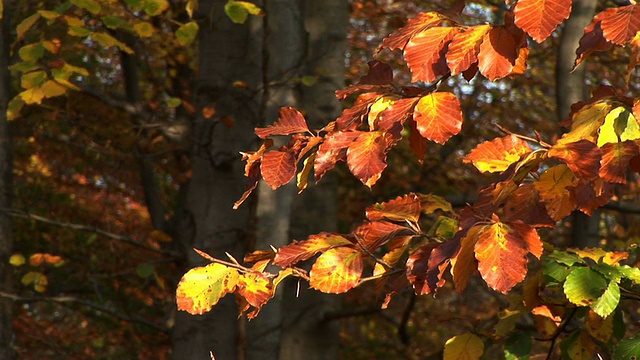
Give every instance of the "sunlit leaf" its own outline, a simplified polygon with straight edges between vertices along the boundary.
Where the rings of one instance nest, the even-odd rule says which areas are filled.
[[[602,148],[603,155],[602,160],[602,166],[600,170],[600,176],[605,180],[612,183],[617,183],[624,184],[627,182],[626,177],[627,171],[629,167],[630,160],[634,157],[639,155],[638,145],[632,141],[626,141],[622,142],[610,143],[605,144]]]
[[[323,143],[319,146],[314,163],[314,171],[316,182],[320,181],[327,171],[331,170],[340,161],[347,161],[347,150],[351,142],[353,142],[360,134],[360,132],[337,132],[326,137]]]
[[[371,251],[375,251],[379,247],[390,241],[397,236],[404,236],[415,233],[405,226],[385,221],[374,221],[369,223],[365,223],[357,228],[354,232],[361,246],[367,247],[366,248]]]
[[[310,258],[319,252],[323,252],[332,248],[340,246],[344,246],[353,244],[349,240],[342,236],[337,234],[323,232],[315,235],[311,235],[308,240],[300,241],[294,241],[290,244],[278,249],[277,253],[273,261],[274,265],[285,267]]]
[[[303,161],[303,169],[297,174],[296,179],[296,184],[298,188],[298,193],[300,193],[306,189],[308,185],[309,177],[313,169],[315,158],[317,153],[313,153]]]
[[[605,121],[605,118],[611,109],[611,105],[606,102],[597,102],[595,103],[584,106],[573,115],[570,131],[562,136],[562,138],[558,140],[558,144],[565,144],[577,142],[581,140],[587,140],[592,142],[596,142],[596,137],[599,129]]]
[[[382,132],[362,132],[354,141],[350,143],[347,152],[347,163],[351,173],[369,187],[373,186],[381,176],[382,172],[386,167],[386,155],[389,149],[391,139],[389,134]]]
[[[585,140],[581,140],[573,143],[559,143],[550,148],[548,154],[549,157],[563,160],[576,176],[588,180],[592,180],[599,176],[600,165],[600,161],[602,157],[602,152],[595,143]]]
[[[225,6],[225,11],[228,17],[235,23],[239,24],[243,24],[247,19],[250,14],[257,16],[263,14],[260,8],[254,4],[246,1],[229,0]]]
[[[41,87],[41,89],[43,93],[46,98],[50,98],[59,96],[63,95],[67,92],[67,88],[63,86],[57,82],[53,80],[47,80]]]
[[[199,28],[197,23],[192,21],[182,25],[176,30],[175,34],[178,41],[182,46],[187,46],[191,44],[196,38]]]
[[[480,48],[480,46],[487,32],[491,29],[491,25],[476,25],[456,34],[449,45],[446,55],[447,64],[453,75],[459,74],[470,68],[470,66],[478,61],[478,55]]]
[[[406,221],[417,222],[420,215],[421,209],[420,200],[417,195],[411,193],[383,203],[377,203],[366,209],[366,215],[369,220],[373,221],[386,220],[403,222]]]
[[[609,8],[599,14],[601,17],[601,25],[604,37],[611,42],[619,45],[623,45],[629,42],[636,34],[640,29],[640,7],[634,4],[633,5],[623,6],[616,8]]]
[[[478,360],[484,352],[484,344],[479,337],[471,333],[461,334],[463,335],[454,336],[445,342],[443,360]]]
[[[460,132],[463,120],[459,99],[452,93],[446,92],[437,92],[421,97],[415,107],[413,117],[416,122],[418,131],[425,138],[438,143],[443,144],[450,138]]]
[[[518,161],[522,155],[530,153],[531,149],[527,142],[514,135],[507,136],[484,142],[473,149],[463,160],[465,162],[472,162],[477,169],[482,172],[500,172],[505,170],[512,164]]]
[[[343,293],[353,288],[359,283],[363,269],[363,263],[362,254],[358,251],[349,247],[337,247],[329,250],[323,253],[316,261],[312,267],[310,273],[310,279],[309,283],[311,287],[325,293]]]
[[[41,70],[25,73],[21,78],[21,86],[25,89],[27,89],[40,86],[46,81],[48,77],[46,72]]]
[[[539,180],[533,184],[540,194],[541,199],[545,202],[545,206],[550,216],[555,220],[559,220],[570,214],[577,207],[573,188],[577,185],[577,180],[571,170],[565,164],[560,164],[549,169],[541,175]]]
[[[612,110],[606,115],[605,120],[599,130],[597,145],[600,147],[608,143],[616,143],[622,141],[640,139],[640,127],[632,112],[621,106]]]
[[[600,298],[597,299],[591,306],[594,312],[603,318],[609,316],[616,308],[620,300],[620,289],[618,284],[614,281],[610,281],[607,288]]]
[[[135,52],[131,48],[111,35],[104,32],[96,32],[92,34],[92,38],[98,43],[103,46],[108,47],[117,47],[122,50],[129,54],[133,54]]]
[[[150,16],[155,16],[159,15],[168,9],[170,5],[167,0],[144,0],[143,4],[143,8],[146,13]]]
[[[152,36],[155,30],[154,29],[153,25],[147,22],[139,22],[134,25],[133,28],[137,35],[143,38],[147,38]]]
[[[478,267],[478,263],[475,257],[475,253],[474,249],[479,238],[480,233],[485,230],[485,226],[478,225],[473,227],[472,227],[462,239],[459,251],[451,260],[451,272],[455,285],[456,291],[461,292],[465,289],[471,276],[476,273]]]
[[[490,80],[493,81],[511,74],[514,67],[519,56],[516,40],[510,31],[503,27],[493,27],[486,35],[480,47],[478,58],[478,63],[479,71]]]
[[[261,165],[260,164],[261,173],[266,183],[274,190],[288,183],[295,176],[296,170],[296,160],[294,155],[289,151],[272,150],[272,151],[267,152],[263,155]]]
[[[10,257],[9,262],[12,266],[16,266],[16,267],[24,265],[26,263],[26,259],[25,258],[22,254],[18,253],[17,253],[15,254],[14,254]]]
[[[245,273],[240,276],[237,284],[238,292],[251,306],[255,307],[257,311],[249,315],[250,318],[255,316],[263,305],[273,297],[273,286],[268,278],[263,273]]]
[[[422,32],[430,27],[437,26],[443,22],[446,18],[441,14],[437,12],[428,12],[424,13],[421,13],[409,20],[405,26],[399,29],[383,40],[380,48],[388,48],[392,50],[399,49],[403,50],[411,38],[417,34]]]
[[[559,24],[564,20],[568,18],[571,12],[572,0],[519,0],[514,9],[515,20],[515,24],[529,34],[533,39],[539,43],[547,39]]]
[[[568,300],[577,305],[582,306],[588,306],[592,304],[602,296],[608,286],[607,281],[604,276],[588,267],[575,267],[567,277],[564,286],[564,292]]]
[[[228,267],[217,263],[213,263],[206,266],[193,268],[183,275],[177,287],[176,296],[178,310],[183,310],[195,315],[207,312],[226,294],[234,291],[239,280],[239,275],[237,270]]]
[[[280,109],[277,121],[271,125],[265,128],[256,128],[255,131],[258,136],[263,139],[273,135],[288,135],[296,133],[308,133],[309,130],[303,115],[297,110],[291,107],[284,107]]]
[[[451,27],[432,27],[412,37],[404,49],[404,58],[412,74],[412,82],[432,82],[449,72],[443,49],[447,46],[459,29]]]

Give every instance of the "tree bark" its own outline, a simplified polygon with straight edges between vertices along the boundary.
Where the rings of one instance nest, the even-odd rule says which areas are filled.
[[[565,22],[557,58],[556,79],[557,112],[560,120],[569,116],[571,105],[588,97],[588,90],[585,84],[585,66],[583,65],[572,71],[576,56],[575,52],[579,45],[579,41],[583,34],[585,28],[591,21],[595,12],[596,0],[574,0],[570,18]],[[572,217],[572,245],[586,247],[598,246],[600,239],[600,211],[595,211],[590,217],[581,212],[575,211]]]
[[[306,1],[305,8],[305,26],[309,37],[308,41],[306,66],[307,74],[318,76],[318,81],[311,86],[302,87],[303,105],[310,128],[319,128],[340,115],[342,108],[334,95],[336,90],[344,87],[345,55],[349,12],[347,1],[343,0]],[[341,300],[340,296],[323,294],[309,289],[304,285],[300,285],[295,281],[287,282],[284,290],[283,333],[280,354],[280,360],[304,359],[309,360],[334,359],[338,357],[339,335],[339,321],[325,321],[325,314],[339,308]],[[291,233],[294,239],[306,239],[310,234],[337,230],[337,205],[336,182],[333,174],[328,174],[318,186],[312,186],[295,199]]]
[[[217,258],[226,258],[225,251],[240,259],[244,256],[251,231],[251,216],[250,206],[245,205],[236,210],[232,209],[234,203],[245,191],[244,165],[238,152],[256,147],[253,129],[258,123],[260,98],[259,93],[262,77],[260,20],[251,16],[246,24],[233,24],[223,11],[226,0],[200,1],[198,11],[195,16],[200,25],[199,40],[199,69],[195,87],[196,100],[200,108],[207,106],[216,109],[216,115],[210,120],[198,115],[193,125],[191,152],[192,175],[187,187],[178,240],[187,256],[189,268],[205,263],[191,248],[198,248]],[[237,359],[239,352],[238,311],[234,296],[226,296],[208,314],[201,316],[192,316],[184,312],[178,312],[173,333],[173,358],[183,360],[210,359],[210,351],[218,359]]]
[[[11,145],[7,121],[7,106],[11,97],[9,63],[9,46],[11,42],[11,19],[10,12],[13,6],[13,1],[3,0],[3,7],[4,11],[0,26],[0,208],[11,208],[12,188],[12,168]],[[9,260],[13,250],[13,241],[11,219],[6,213],[1,213],[0,218],[0,291],[7,293],[13,293],[13,281],[12,276],[13,270],[9,264]],[[14,339],[12,322],[13,318],[13,301],[5,297],[0,297],[0,360],[9,360],[15,357],[13,346]]]

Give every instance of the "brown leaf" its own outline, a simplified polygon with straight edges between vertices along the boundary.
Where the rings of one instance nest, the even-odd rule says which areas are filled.
[[[367,218],[371,221],[376,221],[385,220],[401,222],[410,221],[415,223],[417,222],[421,212],[421,205],[420,200],[416,194],[411,193],[383,203],[377,203],[367,208],[366,213]]]
[[[400,225],[385,221],[374,221],[372,222],[363,224],[356,229],[354,233],[360,239],[362,243],[361,245],[365,247],[370,251],[374,251],[381,246],[385,244],[398,236],[404,237],[404,235],[415,233],[405,226]]]
[[[274,190],[286,184],[295,176],[296,170],[296,160],[294,154],[288,151],[273,150],[264,154],[260,165],[261,173],[266,183]]]
[[[615,143],[608,143],[602,146],[602,166],[600,170],[600,176],[608,182],[624,184],[626,183],[626,173],[629,168],[630,160],[634,157],[639,155],[638,147],[635,142],[628,140],[627,141]]]
[[[309,132],[309,130],[303,115],[297,110],[291,107],[284,107],[280,109],[278,120],[275,123],[265,128],[256,128],[255,132],[259,137],[263,139],[269,136],[276,135],[289,135],[295,133]]]
[[[377,60],[373,60],[368,62],[369,70],[367,75],[361,77],[359,84],[381,85],[390,84],[393,82],[393,71],[391,67],[387,64]]]
[[[328,171],[334,168],[338,161],[347,161],[347,150],[351,142],[352,142],[362,133],[357,131],[351,131],[347,132],[336,132],[326,137],[323,143],[318,148],[316,157],[314,161],[314,170],[316,182],[319,182],[326,173]]]
[[[504,221],[511,222],[519,220],[534,227],[555,227],[556,221],[549,216],[543,203],[542,203],[538,192],[533,184],[526,184],[518,187],[515,191],[510,194],[504,207],[505,210]]]
[[[272,264],[283,267],[287,267],[301,261],[309,259],[317,253],[336,247],[350,245],[353,243],[341,235],[324,232],[323,233],[312,235],[305,241],[294,241],[290,244],[278,249]]]
[[[576,176],[588,180],[592,180],[598,177],[600,166],[600,161],[602,157],[602,152],[595,143],[587,140],[578,140],[580,141],[569,143],[558,143],[551,148],[548,153],[549,157],[563,160]]]
[[[456,291],[461,292],[465,289],[471,276],[477,272],[478,263],[475,257],[474,249],[479,237],[480,233],[484,230],[485,226],[481,225],[477,225],[472,227],[462,239],[460,244],[460,248],[458,252],[451,260],[451,272],[455,285]]]

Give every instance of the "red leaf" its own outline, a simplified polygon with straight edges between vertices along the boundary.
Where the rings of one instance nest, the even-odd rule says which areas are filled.
[[[329,135],[319,147],[314,162],[314,170],[316,182],[319,182],[326,173],[328,171],[335,167],[338,161],[346,161],[347,157],[347,149],[350,143],[356,139],[360,134],[362,132],[337,132]]]
[[[606,182],[603,179],[599,178],[591,182],[582,181],[576,186],[575,194],[577,205],[579,210],[590,216],[594,210],[608,203],[613,195],[612,185]]]
[[[413,115],[413,110],[418,98],[408,98],[397,100],[383,111],[379,116],[377,124],[379,130],[390,133],[397,139],[401,138],[401,133],[404,127],[405,121]]]
[[[616,143],[608,143],[601,147],[603,152],[602,161],[602,166],[600,170],[600,176],[608,182],[626,184],[626,174],[631,159],[639,154],[638,146],[633,141],[627,140],[627,141]]]
[[[322,254],[315,262],[310,271],[310,278],[309,283],[311,287],[322,292],[336,294],[345,292],[358,285],[363,271],[363,263],[362,254],[356,250],[348,247],[337,247],[329,250]]]
[[[373,60],[368,62],[369,70],[367,75],[361,77],[359,84],[380,85],[391,84],[393,81],[393,71],[391,67],[387,64],[377,60]]]
[[[305,241],[295,241],[290,244],[278,249],[272,264],[285,268],[300,261],[309,259],[317,253],[325,251],[335,247],[349,245],[353,244],[347,239],[341,235],[324,232],[323,233],[312,235]]]
[[[569,17],[571,10],[572,0],[519,0],[516,5],[514,11],[516,25],[525,31],[536,41],[540,43],[549,37],[556,27]]]
[[[514,286],[525,278],[527,271],[527,262],[526,255],[528,254],[527,243],[520,232],[514,230],[505,224],[499,222],[492,225],[486,226],[479,236],[475,248],[476,258],[478,261],[478,269],[482,277],[491,288],[502,293],[506,293]]]
[[[415,223],[417,222],[421,212],[421,203],[419,197],[415,194],[411,193],[383,203],[377,203],[367,208],[366,213],[367,218],[371,221],[387,220],[401,222],[410,221]]]
[[[356,130],[363,122],[365,117],[368,113],[371,105],[378,101],[380,94],[376,93],[365,93],[360,95],[359,95],[352,107],[344,110],[342,114],[336,121],[336,130],[344,131],[347,130]]]
[[[551,148],[548,153],[549,157],[563,160],[574,173],[577,176],[588,180],[592,180],[599,176],[600,165],[600,161],[602,157],[602,152],[595,143],[587,140],[580,140],[580,141],[569,143],[558,143]]]
[[[500,172],[505,170],[512,164],[520,160],[521,156],[531,152],[531,149],[527,142],[514,135],[509,135],[504,137],[494,139],[490,141],[483,142],[471,151],[463,160],[466,163],[472,162],[477,169],[482,172]]]
[[[409,145],[413,153],[417,158],[420,163],[423,163],[428,144],[426,139],[421,135],[417,128],[417,124],[412,118],[408,125],[410,131],[409,140]]]
[[[352,174],[360,180],[370,188],[380,177],[382,172],[386,167],[386,154],[389,149],[391,141],[391,136],[383,132],[362,132],[354,141],[350,143],[347,152],[347,163]]]
[[[460,31],[458,28],[446,27],[435,27],[426,30],[413,37],[406,46],[404,50],[404,58],[408,66],[412,73],[412,82],[432,82],[436,80],[441,76],[449,73],[445,56],[449,42],[453,39],[454,35]]]
[[[475,257],[474,249],[481,231],[486,227],[482,225],[473,226],[461,240],[460,248],[456,255],[451,260],[451,272],[455,285],[456,291],[461,292],[465,289],[471,276],[477,271],[477,261]]]
[[[280,109],[278,120],[273,124],[265,128],[256,128],[255,133],[261,138],[265,138],[272,135],[286,135],[303,132],[309,132],[309,130],[303,115],[297,110],[291,107],[284,107]]]
[[[261,178],[260,173],[260,169],[257,162],[256,165],[251,167],[249,170],[250,172],[249,174],[245,174],[248,178],[246,182],[245,191],[239,200],[234,203],[233,209],[238,209],[241,204],[250,196],[253,191],[257,186]]]
[[[273,150],[264,154],[261,165],[261,173],[266,183],[274,190],[286,184],[295,176],[296,170],[296,160],[294,154],[288,151]]]
[[[617,8],[610,8],[598,14],[601,19],[601,25],[604,37],[611,42],[619,45],[623,45],[629,42],[636,34],[640,29],[640,8],[636,5],[630,5]]]
[[[273,286],[268,278],[263,273],[247,273],[240,276],[237,288],[238,294],[245,298],[248,304],[256,308],[253,312],[248,315],[249,319],[256,316],[261,308],[266,302],[273,297]]]
[[[505,211],[504,221],[513,222],[518,220],[535,227],[555,227],[556,223],[548,214],[543,203],[542,203],[538,192],[532,184],[525,184],[517,188],[509,197],[504,207]]]
[[[578,66],[583,61],[585,57],[596,51],[608,51],[613,46],[611,42],[607,41],[604,36],[601,24],[602,12],[594,17],[593,21],[586,27],[583,35],[579,42],[579,46],[576,52],[576,58],[574,68]]]
[[[427,294],[434,290],[427,284],[428,263],[431,254],[434,249],[434,245],[427,245],[419,248],[411,254],[407,260],[406,266],[407,270],[407,278],[414,288],[416,294],[420,295]]]
[[[452,136],[460,132],[463,120],[459,101],[453,93],[445,92],[438,92],[429,94],[420,98],[414,110],[414,120],[416,121],[418,130],[422,136],[432,141],[443,144]]]
[[[415,17],[409,20],[405,26],[397,30],[388,37],[384,39],[378,51],[382,48],[387,48],[391,50],[400,49],[404,49],[410,39],[415,35],[431,27],[440,25],[446,18],[442,14],[435,12],[428,12],[426,13],[420,13]]]
[[[477,25],[469,28],[462,32],[456,34],[449,45],[446,57],[447,63],[452,75],[455,75],[461,73],[470,68],[471,65],[477,62],[481,43],[487,32],[491,30],[491,25]]]
[[[370,223],[366,223],[358,227],[354,233],[360,240],[362,245],[371,251],[375,251],[379,247],[390,241],[400,235],[410,235],[415,233],[405,226],[400,225],[385,221],[375,221]]]
[[[503,27],[493,27],[485,36],[480,48],[478,56],[479,62],[479,71],[490,80],[493,81],[511,74],[514,67],[519,56],[519,46],[514,36],[510,31]]]

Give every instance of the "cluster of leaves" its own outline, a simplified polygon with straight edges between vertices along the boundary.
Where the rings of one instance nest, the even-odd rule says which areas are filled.
[[[527,277],[530,257],[541,259],[540,267],[523,286],[523,307],[536,318],[538,332],[549,331],[555,340],[573,317],[583,317],[584,328],[573,332],[560,344],[564,355],[571,359],[591,358],[602,347],[625,335],[616,311],[623,293],[631,293],[640,282],[640,269],[620,263],[630,257],[628,252],[609,252],[599,249],[557,249],[540,239],[539,228],[552,228],[576,210],[589,215],[612,200],[614,184],[625,184],[630,172],[640,172],[640,99],[630,98],[611,87],[598,88],[587,102],[574,104],[570,118],[563,123],[569,130],[554,143],[512,133],[480,144],[464,158],[482,172],[498,173],[498,180],[480,192],[477,201],[455,214],[448,203],[435,195],[410,194],[367,208],[367,220],[348,235],[322,233],[284,247],[250,254],[244,261],[255,264],[249,269],[232,258],[230,263],[207,257],[213,264],[188,271],[177,288],[178,308],[198,314],[209,310],[225,294],[235,292],[255,309],[248,316],[254,317],[284,277],[293,275],[308,280],[312,288],[329,293],[341,293],[375,279],[376,289],[385,295],[384,308],[394,294],[411,285],[417,295],[436,293],[451,276],[457,291],[463,291],[473,275],[478,274],[491,289],[506,294]],[[468,82],[479,73],[492,81],[526,72],[527,35],[542,43],[570,13],[571,0],[548,1],[522,0],[506,13],[504,25],[463,26],[452,18],[435,12],[421,13],[383,41],[380,49],[401,50],[412,75],[413,86],[397,86],[390,66],[378,61],[369,62],[370,70],[358,83],[336,93],[341,100],[354,96],[356,102],[335,121],[312,133],[299,111],[283,107],[276,123],[255,131],[264,142],[258,151],[243,153],[248,186],[237,207],[250,195],[261,178],[275,190],[295,178],[300,192],[306,188],[312,171],[317,182],[339,162],[345,162],[352,174],[370,188],[377,182],[386,166],[387,152],[405,137],[420,160],[428,140],[442,144],[460,132],[463,120],[459,101],[453,93],[438,91],[443,80],[460,73]],[[640,12],[635,4],[600,12],[586,29],[577,51],[576,67],[592,52],[606,50],[617,45],[630,45],[633,51],[630,70],[637,64]],[[463,334],[448,341],[444,358],[480,358],[484,345],[476,334]],[[531,351],[531,342],[508,337],[504,351],[509,358],[526,358]],[[638,356],[637,338],[616,342],[615,358]],[[292,136],[288,144],[274,150],[272,136]],[[320,253],[308,272],[296,264]],[[270,263],[283,269],[277,274],[264,271]],[[517,317],[504,327],[514,330]]]

